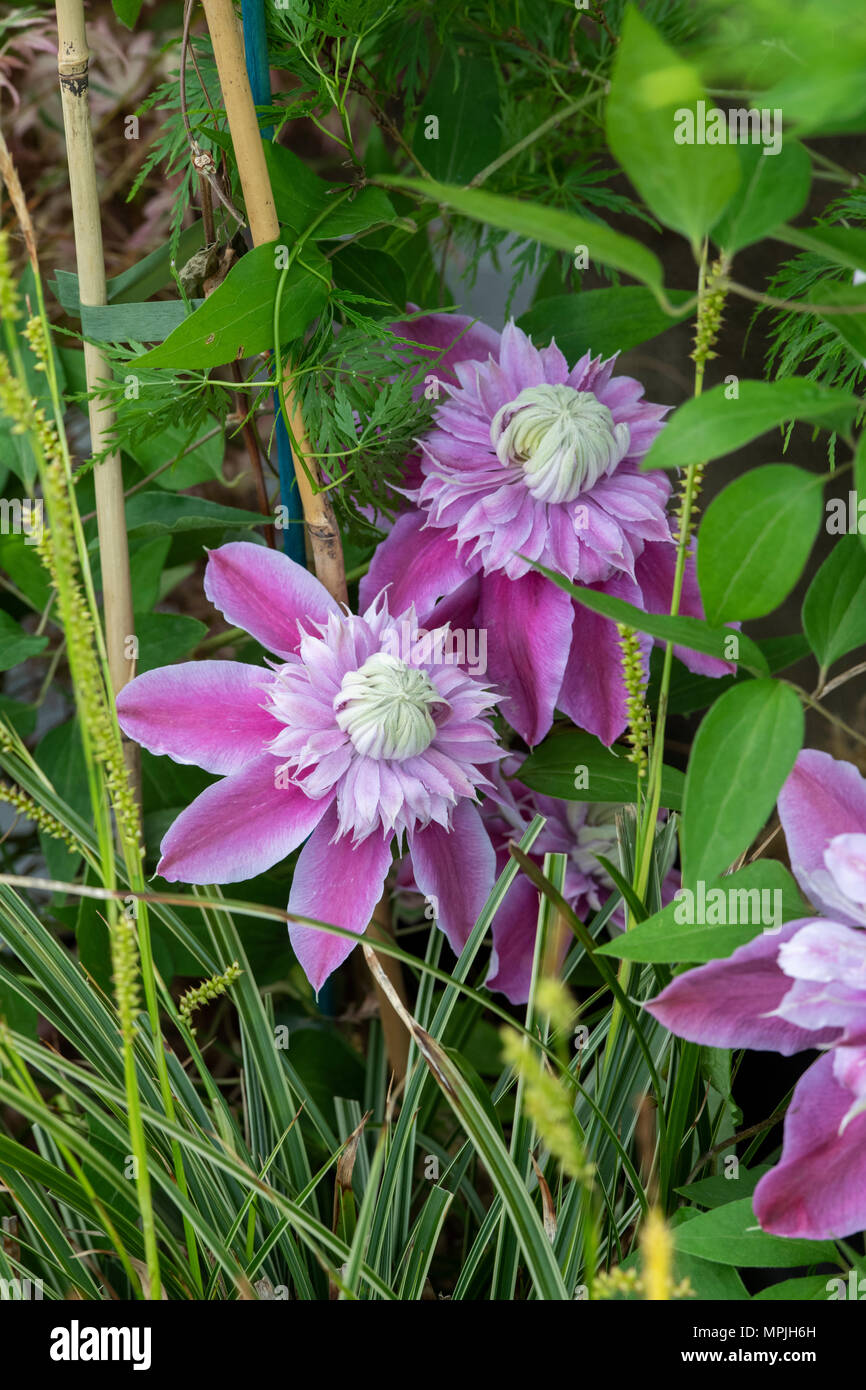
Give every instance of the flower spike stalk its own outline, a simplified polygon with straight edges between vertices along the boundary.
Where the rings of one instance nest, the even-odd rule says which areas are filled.
[[[141,894],[145,888],[140,826],[140,810],[131,769],[138,766],[137,749],[125,745],[114,708],[113,681],[102,631],[63,423],[63,408],[52,353],[34,233],[20,181],[0,131],[0,173],[22,227],[35,283],[36,312],[23,329],[39,370],[45,375],[51,401],[50,414],[36,407],[27,385],[15,325],[21,311],[9,266],[6,239],[0,234],[0,303],[7,353],[0,356],[0,406],[13,423],[13,431],[30,435],[51,530],[39,539],[36,549],[51,578],[66,639],[86,766],[92,813],[99,847],[99,868],[104,888],[113,894],[117,886],[117,853],[123,858],[130,887]],[[159,1299],[161,1284],[146,1143],[134,1051],[137,1029],[139,980],[143,986],[152,1036],[160,1035],[157,990],[146,905],[141,901],[133,918],[121,913],[110,899],[107,920],[123,1060],[131,1152],[136,1160],[136,1185],[147,1265],[146,1296]],[[175,1114],[164,1049],[156,1048],[155,1058],[164,1110],[170,1122]],[[192,1274],[198,1288],[202,1284],[194,1233],[185,1215],[184,1224]],[[173,1165],[178,1187],[186,1197],[187,1185],[180,1145],[171,1138]],[[111,832],[112,814],[117,834],[116,849]]]

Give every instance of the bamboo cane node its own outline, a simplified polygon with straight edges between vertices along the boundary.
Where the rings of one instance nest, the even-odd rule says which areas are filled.
[[[71,77],[88,75],[90,52],[83,54],[76,50],[75,55],[58,59],[58,72],[62,81]]]

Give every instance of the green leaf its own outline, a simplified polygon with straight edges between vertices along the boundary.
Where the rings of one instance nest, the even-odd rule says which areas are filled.
[[[806,916],[809,910],[789,872],[775,860],[759,860],[732,874],[716,877],[706,885],[703,914],[698,910],[700,901],[681,898],[599,948],[597,953],[627,960],[660,963],[703,963],[727,956],[762,932],[768,924],[761,920],[765,904],[768,909],[767,916],[773,918],[776,902],[780,901],[782,922]],[[726,894],[724,914],[738,920],[715,925],[711,922],[677,922],[677,916],[712,916],[712,895],[719,888]],[[781,894],[781,899],[759,897],[762,892]]]
[[[749,1169],[738,1163],[736,1177],[729,1177],[722,1175],[712,1176],[675,1189],[677,1193],[692,1202],[710,1209],[714,1209],[745,1197],[751,1197],[759,1180],[770,1168],[771,1164],[761,1164]]]
[[[622,286],[554,296],[537,302],[518,319],[518,325],[538,343],[546,343],[553,337],[569,361],[575,361],[587,351],[607,357],[653,339],[682,321],[661,307],[652,293],[642,286]],[[686,291],[671,291],[667,297],[673,305],[685,302],[690,297]]]
[[[533,568],[544,574],[581,604],[593,611],[664,641],[728,661],[735,661],[757,673],[766,674],[768,670],[766,659],[755,643],[744,634],[727,627],[712,627],[701,619],[679,615],[674,617],[650,613],[617,597],[577,585],[541,565],[533,564]],[[732,647],[740,652],[738,658],[730,654]]]
[[[849,493],[842,503],[840,499],[828,500],[826,507],[828,512],[827,529],[830,534],[840,534],[850,530],[852,534],[856,531],[862,544],[866,546],[866,468],[866,432],[861,432],[856,448],[854,460],[854,485],[853,496]],[[853,518],[848,515],[852,502],[854,513]],[[830,515],[831,511],[835,511],[835,518]]]
[[[133,495],[126,504],[127,530],[141,535],[234,527],[246,528],[263,525],[265,519],[260,514],[239,508],[224,506],[199,497],[175,495],[156,491],[145,491]]]
[[[493,226],[573,255],[579,247],[586,246],[591,259],[628,274],[652,288],[661,290],[663,279],[662,267],[657,257],[636,240],[613,231],[602,223],[533,202],[503,197],[475,189],[463,189],[429,180],[392,176],[379,179],[388,186],[409,189],[428,199],[479,222]]]
[[[77,721],[73,719],[51,729],[42,736],[35,751],[36,761],[63,801],[81,816],[90,817],[91,811],[86,765]],[[50,876],[61,880],[74,878],[79,858],[64,843],[44,833],[40,833],[40,842]]]
[[[25,633],[18,623],[5,611],[0,610],[0,671],[5,671],[42,652],[48,644],[48,638],[44,636],[36,636]]]
[[[157,486],[173,491],[195,486],[211,478],[221,478],[225,450],[225,435],[221,432],[183,452],[196,438],[209,434],[218,422],[212,417],[207,417],[192,428],[188,425],[170,424],[161,429],[157,434],[137,436],[122,446],[148,474],[175,457],[178,461],[153,481]]]
[[[686,1252],[679,1243],[679,1231],[696,1219],[699,1214],[691,1209],[682,1207],[672,1214],[671,1223],[674,1240],[674,1280],[676,1284],[687,1278],[697,1300],[727,1303],[731,1301],[748,1301],[748,1293],[739,1273],[731,1266],[707,1260]]]
[[[866,553],[858,535],[849,535],[840,539],[813,579],[804,600],[802,614],[803,625],[810,644],[822,668],[827,668],[840,658],[866,642]]]
[[[675,1285],[687,1280],[692,1292],[689,1303],[695,1299],[723,1303],[748,1300],[748,1293],[738,1273],[730,1266],[711,1261],[686,1253],[680,1246],[678,1240],[679,1230],[701,1214],[693,1209],[681,1207],[671,1215],[670,1222],[674,1237],[672,1281]],[[633,1250],[622,1263],[622,1270],[640,1270],[644,1261],[639,1251]],[[637,1301],[638,1296],[635,1292],[627,1295],[613,1295],[615,1301]]]
[[[784,1280],[763,1289],[753,1295],[752,1301],[812,1301],[825,1303],[831,1295],[828,1286],[832,1284],[834,1277],[827,1274],[820,1274]],[[847,1292],[848,1280],[835,1275]]]
[[[277,287],[283,272],[276,268],[275,248],[282,243],[267,243],[244,255],[211,296],[158,346],[138,358],[140,366],[197,369],[222,365],[269,350],[274,346],[273,314]],[[327,299],[327,263],[314,247],[306,246],[285,276],[279,327],[280,344],[285,344],[301,336]]]
[[[812,252],[836,264],[846,266],[852,270],[866,270],[866,230],[836,225],[814,225],[806,227],[781,226],[773,232],[774,239],[802,250]]]
[[[748,1197],[702,1214],[678,1229],[676,1235],[677,1247],[687,1253],[719,1263],[748,1268],[786,1268],[836,1262],[836,1250],[832,1242],[783,1238],[767,1234],[760,1230],[752,1209],[752,1199]]]
[[[628,748],[619,744],[609,749],[586,731],[573,729],[550,736],[538,745],[521,765],[518,776],[520,782],[543,794],[566,800],[612,803],[633,803],[636,795],[636,768],[627,759]],[[673,810],[681,809],[684,775],[677,769],[664,766],[662,778],[661,806]]]
[[[280,222],[299,236],[305,233],[312,223],[326,208],[335,195],[346,191],[345,186],[333,188],[311,171],[299,157],[283,146],[265,141],[264,150],[270,176],[273,196]],[[393,204],[381,189],[367,186],[343,201],[309,234],[313,241],[356,235],[374,226],[395,221],[397,217]]]
[[[101,306],[81,306],[82,335],[89,340],[113,343],[161,343],[190,318],[188,306],[181,300],[167,301],[112,304]],[[192,310],[197,310],[206,302],[202,299],[191,299]]]
[[[130,30],[134,28],[140,13],[143,0],[112,0],[112,5],[115,15],[122,24]]]
[[[690,714],[707,708],[731,685],[750,679],[740,671],[734,676],[716,678],[703,676],[690,671],[681,664],[673,668],[668,701],[668,714]],[[787,669],[810,653],[809,642],[802,633],[764,639],[757,644],[767,661],[770,674],[776,674]],[[660,653],[653,653],[652,660],[656,665],[648,696],[651,704],[657,687]]]
[[[11,1029],[35,1040],[37,1036],[38,1012],[34,1005],[15,986],[16,976],[0,967],[0,1019]]]
[[[729,689],[712,707],[700,725],[692,748],[686,777],[681,835],[684,886],[690,886],[719,874],[747,847],[766,822],[803,742],[804,716],[800,701],[790,686],[771,679],[760,679]]]
[[[677,468],[725,456],[774,428],[793,420],[802,420],[832,431],[848,430],[860,406],[855,396],[844,391],[823,386],[803,378],[785,378],[774,381],[744,380],[739,382],[737,398],[729,398],[730,386],[721,384],[686,402],[674,413],[650,448],[642,464],[644,469]]]
[[[37,706],[16,700],[4,694],[0,694],[0,718],[10,725],[19,735],[22,739],[27,740],[32,736],[35,728],[37,712]]]
[[[762,239],[789,218],[797,216],[802,210],[808,197],[811,181],[811,163],[807,150],[798,141],[786,139],[778,155],[766,157],[762,145],[743,144],[735,146],[741,169],[741,178],[739,188],[712,232],[713,240],[730,255]]]
[[[496,68],[490,58],[482,54],[457,54],[456,49],[449,45],[444,51],[422,100],[412,147],[417,159],[433,178],[443,183],[464,185],[498,156],[501,146],[501,107]]]
[[[734,150],[727,146],[677,142],[676,134],[682,127],[681,114],[685,111],[694,115],[697,102],[705,98],[696,70],[665,43],[633,4],[626,12],[614,65],[606,111],[606,130],[609,147],[649,208],[664,224],[686,235],[694,247],[715,223],[735,191],[740,179],[740,165]]]
[[[180,268],[204,245],[203,224],[200,220],[181,232],[175,248],[170,239],[147,256],[120,274],[108,280],[106,288],[108,304],[144,301],[172,282],[171,268],[173,259]],[[81,312],[78,277],[74,272],[59,269],[50,286],[67,314],[79,318]],[[60,350],[64,356],[67,350]]]
[[[150,612],[159,598],[161,576],[171,545],[171,537],[166,535],[156,537],[138,544],[136,548],[131,550],[130,558],[132,585],[133,611],[137,614]]]
[[[701,523],[697,549],[697,574],[707,620],[714,624],[762,616],[774,610],[795,586],[806,564],[823,517],[821,477],[782,463],[750,470],[727,486],[710,504]]]
[[[340,287],[392,306],[401,313],[405,312],[407,297],[405,276],[401,266],[393,257],[382,251],[358,245],[350,245],[338,251],[331,259],[331,267],[335,282]]]
[[[0,534],[0,566],[9,576],[21,592],[27,596],[38,610],[44,609],[51,596],[53,587],[45,569],[34,548],[22,533]]]
[[[185,615],[158,613],[138,614],[135,623],[135,630],[139,645],[138,673],[174,663],[190,653],[207,635],[207,627],[203,622]]]
[[[816,310],[816,316],[830,325],[861,363],[866,355],[866,285],[842,284],[832,279],[823,279],[811,287],[807,299],[822,308]],[[847,309],[858,309],[857,313],[833,313],[832,308],[837,306]]]

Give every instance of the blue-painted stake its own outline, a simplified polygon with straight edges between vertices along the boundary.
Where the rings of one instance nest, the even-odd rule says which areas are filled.
[[[295,474],[290,439],[280,410],[276,393],[273,394],[276,419],[275,432],[281,503],[287,510],[287,523],[282,530],[283,549],[293,560],[305,565],[303,514]],[[271,102],[271,90],[264,5],[264,0],[242,0],[242,15],[246,65],[255,106],[269,106]],[[273,127],[262,128],[262,137],[272,141],[274,133]]]

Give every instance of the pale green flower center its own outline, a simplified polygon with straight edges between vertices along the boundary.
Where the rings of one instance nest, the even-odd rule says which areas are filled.
[[[432,743],[437,732],[430,706],[447,704],[426,674],[387,652],[377,652],[370,656],[359,669],[346,674],[334,702],[337,724],[347,734],[358,753],[372,758],[402,760],[418,755]]]
[[[491,424],[491,440],[502,465],[521,467],[530,492],[537,500],[549,503],[571,502],[616,467],[629,449],[630,433],[627,424],[614,424],[610,410],[590,392],[580,391],[568,385],[544,384],[527,388],[497,412]]]
[[[579,803],[568,803],[567,817],[575,834],[575,840],[571,853],[571,859],[580,872],[597,880],[607,888],[612,889],[615,885],[597,856],[601,854],[616,864],[619,858],[616,817],[621,807],[615,804],[596,803],[590,807],[582,824],[578,824],[581,812]]]

